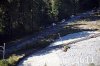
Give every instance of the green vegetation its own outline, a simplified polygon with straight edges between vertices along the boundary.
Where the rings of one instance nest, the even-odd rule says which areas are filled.
[[[24,55],[21,56],[13,54],[13,55],[8,58],[4,60],[0,60],[0,66],[17,66],[15,65],[18,60],[24,56]]]
[[[66,52],[70,47],[67,45],[63,47],[63,51]]]
[[[50,0],[51,6],[50,4],[51,10],[48,11],[50,11],[49,14],[52,18],[52,20],[58,21],[58,17],[59,11],[58,10],[59,4],[58,0]]]
[[[84,1],[80,0],[0,0],[0,39],[2,39],[2,42],[1,43],[8,41],[9,37],[13,37],[9,40],[11,41],[22,37],[26,35],[32,34],[36,34],[34,33],[41,31],[40,27],[44,27],[51,24],[53,22],[58,22],[62,20],[62,19],[66,19],[70,17],[73,13],[74,15],[81,12],[84,12],[91,9],[95,7],[96,8],[100,7],[99,6],[99,2],[100,2],[99,0],[82,0]],[[83,6],[86,4],[88,7]],[[8,39],[4,41],[5,38]]]

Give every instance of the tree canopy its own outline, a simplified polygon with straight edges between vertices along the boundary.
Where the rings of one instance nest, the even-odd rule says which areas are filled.
[[[63,19],[68,19],[70,15],[78,13],[88,11],[86,10],[90,10],[94,8],[98,8],[100,5],[100,0],[0,0],[0,39],[5,39],[5,37],[10,38],[12,37],[17,38],[15,37],[20,36],[24,35],[23,36],[27,34],[34,33],[40,31],[40,27],[42,26],[46,26],[52,23],[53,22],[57,22],[62,20]]]

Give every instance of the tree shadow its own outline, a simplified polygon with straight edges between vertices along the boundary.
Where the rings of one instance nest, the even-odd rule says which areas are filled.
[[[95,21],[100,20],[100,16],[92,15],[94,16],[90,16],[86,18],[83,18],[83,20],[88,21]]]
[[[66,36],[62,37],[62,41],[60,39],[57,40],[49,46],[39,51],[38,51],[35,53],[27,57],[25,60],[27,60],[28,57],[39,56],[43,56],[49,54],[58,50],[59,49],[63,48],[63,44],[61,44],[56,45],[52,46],[54,43],[60,42],[63,43],[61,42],[67,40],[69,40],[79,38],[88,36],[90,34],[87,32],[83,32],[83,36],[82,34],[81,31],[80,33],[76,33],[75,35],[70,34]],[[80,35],[80,36],[77,35],[81,34]],[[66,37],[67,37],[67,38],[66,39]],[[66,44],[67,44],[67,43],[66,42]]]

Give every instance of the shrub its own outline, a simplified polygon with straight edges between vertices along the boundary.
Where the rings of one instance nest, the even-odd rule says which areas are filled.
[[[66,52],[70,47],[67,45],[63,47],[63,51]]]
[[[0,61],[0,66],[9,66],[8,61],[7,63],[5,59],[5,61],[1,60]]]
[[[19,56],[14,54],[8,58],[4,60],[0,60],[0,66],[15,66],[16,62],[21,58],[23,57],[21,56]]]

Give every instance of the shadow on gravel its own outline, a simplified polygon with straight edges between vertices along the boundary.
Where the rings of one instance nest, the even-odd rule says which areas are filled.
[[[94,16],[96,15],[92,16],[91,16],[87,18],[84,18],[85,21],[95,21],[100,20],[100,16]]]
[[[57,49],[60,49],[63,48],[65,43],[64,44],[59,44],[60,45],[50,46],[43,49],[43,50],[41,50],[35,53],[30,56],[31,58],[32,56],[42,56],[42,55],[45,55],[51,53],[57,50]],[[69,36],[67,35],[67,39],[66,36],[62,37],[62,41],[59,39],[52,44],[57,43],[57,42],[61,42],[62,43],[62,41],[65,41],[65,40],[75,39],[75,38],[82,38],[82,37],[85,37],[89,35],[89,33],[88,32],[83,32],[83,34],[81,34],[81,32],[77,34],[77,33],[73,35],[70,35]],[[80,41],[85,40],[84,38],[83,39],[79,39],[80,40],[72,41],[72,42],[68,42],[68,43],[66,43],[66,46],[68,44],[69,45],[69,44],[72,44]],[[80,36],[78,36],[80,34]],[[91,37],[90,37],[91,38]],[[87,39],[87,38],[86,39]],[[63,50],[62,50],[63,51]],[[27,58],[26,59],[27,59]]]

